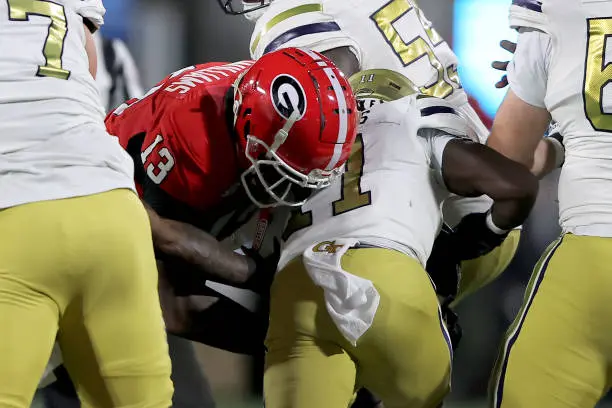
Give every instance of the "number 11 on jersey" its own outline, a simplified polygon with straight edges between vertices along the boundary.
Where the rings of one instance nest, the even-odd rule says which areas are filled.
[[[46,77],[51,77],[66,80],[70,77],[70,71],[63,69],[62,64],[62,57],[65,39],[68,31],[67,22],[64,6],[50,1],[40,0],[7,0],[9,9],[9,19],[12,21],[18,21],[29,22],[31,16],[38,16],[47,17],[51,20],[46,39],[42,51],[45,61],[45,65],[39,66],[37,76]]]
[[[349,158],[346,164],[346,170],[339,184],[341,188],[339,199],[331,203],[332,207],[332,216],[337,216],[366,206],[371,205],[371,191],[362,191],[361,181],[362,180],[365,156],[365,150],[362,134],[358,134],[354,144]],[[291,234],[309,226],[313,223],[312,211],[304,212],[299,210],[292,213],[282,237],[286,241]]]

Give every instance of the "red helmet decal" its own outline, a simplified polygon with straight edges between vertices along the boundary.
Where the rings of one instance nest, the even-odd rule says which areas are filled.
[[[287,74],[282,74],[275,77],[272,82],[270,90],[273,105],[275,109],[283,118],[288,119],[293,114],[296,109],[299,113],[299,117],[295,120],[301,119],[305,114],[307,106],[307,101],[304,89],[297,79]]]
[[[306,194],[298,193],[293,187],[310,190],[326,187],[341,174],[356,137],[358,118],[355,99],[349,84],[343,74],[324,55],[305,49],[287,48],[264,55],[252,65],[236,83],[236,93],[234,97],[235,129],[238,139],[241,156],[246,169],[242,176],[247,192],[256,178],[273,199],[273,205],[296,205],[305,200]],[[270,205],[257,198],[254,192],[250,197],[260,206]]]

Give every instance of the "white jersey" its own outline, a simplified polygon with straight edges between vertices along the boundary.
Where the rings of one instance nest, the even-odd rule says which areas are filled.
[[[400,251],[418,260],[424,266],[441,225],[441,203],[448,193],[444,186],[441,171],[442,155],[447,143],[455,137],[467,135],[467,123],[448,103],[437,98],[412,95],[395,101],[382,103],[375,99],[361,100],[359,105],[363,115],[356,143],[347,164],[347,172],[328,188],[318,192],[290,218],[283,237],[286,241],[279,268],[301,253],[308,247],[318,242],[343,238],[355,238],[361,243]]]
[[[116,139],[107,135],[104,124],[104,112],[95,82],[89,71],[89,63],[85,48],[84,17],[96,26],[102,24],[105,10],[99,0],[72,0],[38,1],[0,0],[0,192],[0,209],[25,203],[93,194],[117,188],[133,188],[133,164]]]
[[[468,102],[468,97],[461,85],[457,71],[458,61],[455,54],[418,7],[415,0],[273,0],[258,19],[250,43],[251,57],[256,59],[268,52],[285,47],[305,47],[321,52],[340,47],[349,47],[358,59],[361,69],[390,69],[401,73],[417,85],[424,94],[446,99],[467,118],[471,130],[470,136],[484,143],[489,132]]]
[[[612,34],[612,1],[598,0],[514,0],[515,6],[511,11],[511,24],[515,27],[523,27],[533,30],[520,33],[514,60],[509,66],[509,79],[511,88],[515,94],[529,104],[547,109],[558,126],[566,148],[566,154],[559,182],[560,223],[564,231],[580,235],[590,235],[612,237],[612,85],[609,81],[612,77],[612,50],[609,38]],[[521,14],[520,7],[529,9]]]

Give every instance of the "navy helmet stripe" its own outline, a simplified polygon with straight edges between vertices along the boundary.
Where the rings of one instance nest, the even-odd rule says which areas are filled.
[[[296,27],[281,34],[267,45],[264,51],[265,54],[276,50],[286,43],[293,39],[306,35],[328,32],[340,31],[341,30],[337,23],[333,22],[320,22]]]

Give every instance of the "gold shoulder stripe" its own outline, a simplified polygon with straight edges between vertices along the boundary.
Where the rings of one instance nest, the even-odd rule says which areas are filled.
[[[261,37],[271,30],[275,26],[280,23],[292,17],[302,14],[312,12],[322,11],[322,4],[304,4],[299,6],[286,10],[280,13],[271,19],[259,32],[256,37],[251,46],[251,53],[254,53],[261,39]]]

